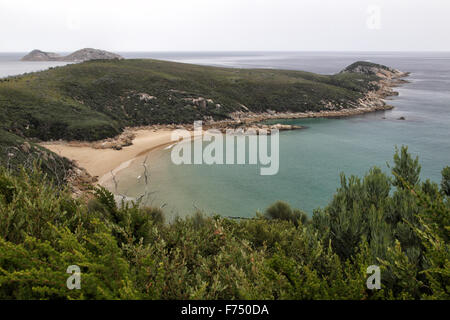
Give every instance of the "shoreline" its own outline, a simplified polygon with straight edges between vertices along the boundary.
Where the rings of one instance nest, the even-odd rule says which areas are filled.
[[[57,154],[73,161],[77,167],[92,177],[94,182],[101,185],[113,178],[114,174],[127,167],[135,159],[156,149],[160,149],[176,142],[171,139],[172,131],[176,129],[185,129],[193,132],[193,124],[181,125],[170,124],[166,125],[155,125],[140,127],[125,128],[123,133],[116,137],[94,142],[73,141],[41,142],[42,146]],[[328,109],[314,112],[276,112],[269,110],[263,113],[243,112],[236,112],[230,115],[231,119],[216,121],[206,121],[203,125],[203,130],[215,128],[224,132],[228,129],[254,129],[258,135],[260,129],[270,129],[289,130],[303,129],[304,127],[288,125],[267,125],[259,123],[268,120],[323,118],[342,118],[380,111],[386,111],[395,108],[384,101],[387,97],[399,95],[392,88],[407,82],[404,78],[410,73],[400,73],[383,78],[376,82],[379,86],[378,91],[368,91],[366,95],[355,102],[348,108],[336,110],[331,104]]]
[[[53,141],[40,143],[40,145],[61,156],[65,157],[74,162],[80,168],[85,170],[98,184],[103,185],[112,178],[114,174],[126,168],[136,159],[148,153],[178,143],[171,139],[172,130],[183,127],[179,125],[154,125],[156,126],[127,128],[124,133],[117,137],[95,142],[73,141]],[[229,128],[233,125],[244,125],[247,129],[254,128],[259,128],[253,123],[269,120],[273,120],[319,118],[341,118],[373,112],[391,110],[392,106],[386,105],[382,107],[345,109],[336,111],[327,111],[300,113],[252,114],[247,118],[240,121],[230,120],[204,124],[204,130],[212,128],[223,129]],[[299,127],[293,126],[292,128],[283,130],[288,130],[303,129],[303,127]],[[185,128],[191,131],[191,125],[187,125]],[[125,138],[126,142],[122,142]]]
[[[394,107],[390,105],[379,105],[381,106],[351,108],[338,110],[328,110],[330,111],[323,110],[315,112],[300,112],[270,113],[249,113],[244,117],[239,118],[243,124],[251,124],[256,122],[260,122],[268,120],[277,120],[300,119],[325,118],[342,118],[365,114],[380,111],[385,111],[392,110]]]
[[[118,150],[111,148],[94,148],[95,143],[83,142],[67,142],[63,141],[49,142],[42,142],[40,145],[59,155],[67,158],[75,162],[78,167],[86,170],[88,174],[94,178],[99,182],[105,175],[109,174],[126,163],[131,161],[145,153],[168,145],[173,142],[171,139],[172,130],[150,130],[138,129],[133,132],[134,136],[131,144]]]

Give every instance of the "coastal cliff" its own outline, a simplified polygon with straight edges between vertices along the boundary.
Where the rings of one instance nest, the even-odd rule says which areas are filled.
[[[58,54],[49,52],[45,52],[37,49],[32,51],[23,57],[20,61],[55,61],[78,62],[82,62],[91,60],[102,59],[123,59],[123,57],[117,54],[102,50],[90,48],[85,48],[74,52],[66,56],[62,56]]]

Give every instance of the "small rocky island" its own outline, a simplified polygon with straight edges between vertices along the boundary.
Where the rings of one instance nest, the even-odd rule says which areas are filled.
[[[85,48],[64,56],[58,54],[49,52],[45,52],[37,49],[32,51],[23,57],[20,61],[55,61],[78,62],[82,62],[91,60],[104,59],[124,59],[123,57],[117,54],[110,52],[102,50],[90,48]]]

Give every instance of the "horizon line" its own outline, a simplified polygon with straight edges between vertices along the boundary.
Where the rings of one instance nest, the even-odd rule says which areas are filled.
[[[280,53],[293,52],[291,53],[310,52],[334,52],[341,53],[345,52],[349,53],[372,53],[376,52],[385,53],[450,53],[450,49],[448,50],[308,50],[265,50],[261,49],[255,50],[123,50],[105,49],[95,48],[101,50],[114,52],[145,53],[151,52],[158,53],[202,53],[217,53],[230,52],[255,53],[259,52]],[[62,52],[60,53],[72,52],[72,50],[50,50],[48,51],[40,49],[35,48],[30,50],[24,51],[0,51],[0,53],[19,53],[30,52],[34,50],[40,50],[46,52]],[[87,48],[93,48],[95,47],[84,47],[79,49],[75,49],[75,51]]]

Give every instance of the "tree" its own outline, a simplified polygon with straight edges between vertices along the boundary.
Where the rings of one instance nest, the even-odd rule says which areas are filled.
[[[391,170],[394,176],[394,180],[393,185],[403,189],[403,185],[400,178],[404,179],[406,182],[412,186],[416,186],[419,182],[420,178],[421,167],[417,156],[414,160],[409,152],[408,154],[408,146],[402,146],[400,151],[397,147],[395,148],[394,161],[395,167]]]
[[[442,193],[448,196],[450,196],[450,166],[448,166],[444,168],[441,173],[442,174],[441,189]]]

